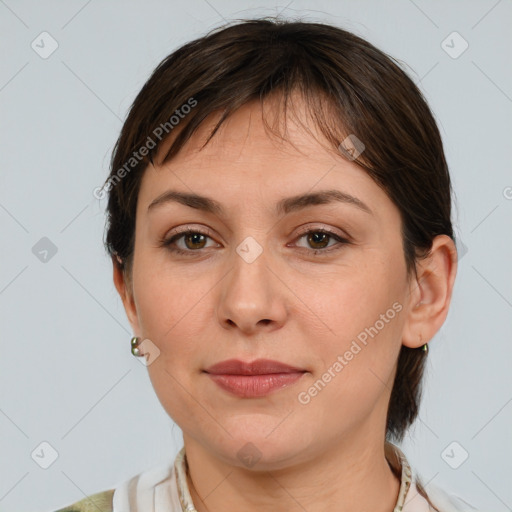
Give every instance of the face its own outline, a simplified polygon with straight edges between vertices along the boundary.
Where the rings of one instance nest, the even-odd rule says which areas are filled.
[[[228,119],[204,149],[198,150],[217,118],[206,121],[177,156],[168,163],[147,168],[143,177],[137,204],[135,245],[131,289],[134,303],[126,309],[136,335],[151,341],[155,358],[148,363],[148,373],[161,404],[185,435],[219,458],[241,467],[240,453],[256,450],[262,467],[276,467],[306,460],[315,454],[326,453],[343,440],[359,443],[371,436],[384,436],[386,414],[410,299],[410,287],[402,247],[399,211],[382,189],[357,165],[323,146],[290,117],[287,122],[288,136],[294,146],[270,135],[264,128],[258,102],[244,106]],[[271,377],[214,377],[204,370],[229,358],[249,362],[259,359],[273,360],[292,366],[301,372]],[[217,208],[204,208],[208,202],[179,200],[163,196],[170,191],[180,194],[195,194],[215,203]],[[318,201],[295,198],[326,191],[337,192]],[[222,387],[222,383],[234,386],[238,392]],[[339,200],[350,195],[353,201]],[[308,127],[320,138],[313,125]]]

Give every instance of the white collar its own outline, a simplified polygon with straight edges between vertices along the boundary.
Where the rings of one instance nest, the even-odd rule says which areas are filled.
[[[178,453],[173,464],[167,464],[158,466],[138,474],[126,481],[115,489],[113,500],[113,512],[196,512],[189,490],[187,480],[187,462],[184,446]],[[386,441],[385,450],[387,460],[401,481],[398,498],[393,512],[433,512],[428,502],[418,491],[416,484],[417,480],[413,473],[405,455],[398,447]],[[476,510],[455,496],[449,495],[444,491],[430,483],[428,493],[430,501],[442,512],[472,512]]]

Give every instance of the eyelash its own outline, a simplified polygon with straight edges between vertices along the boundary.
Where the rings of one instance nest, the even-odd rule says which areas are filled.
[[[174,235],[167,239],[160,239],[160,246],[166,248],[173,253],[180,255],[190,255],[190,253],[200,252],[202,249],[192,250],[184,250],[171,245],[184,236],[192,234],[199,234],[211,238],[208,233],[203,232],[196,229],[187,228]],[[298,237],[297,240],[311,233],[323,233],[335,239],[340,245],[329,248],[319,249],[312,249],[302,248],[309,252],[312,252],[314,256],[333,252],[342,249],[346,245],[350,243],[350,241],[329,230],[321,228],[316,229],[311,229],[301,232]]]

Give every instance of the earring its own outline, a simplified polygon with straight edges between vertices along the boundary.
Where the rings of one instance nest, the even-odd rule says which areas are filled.
[[[422,347],[422,351],[426,353],[428,353],[428,346],[426,342]],[[422,336],[420,333],[420,343],[422,340]]]
[[[132,337],[131,342],[131,351],[133,355],[137,357],[141,357],[142,355],[138,346],[140,339],[139,337]]]

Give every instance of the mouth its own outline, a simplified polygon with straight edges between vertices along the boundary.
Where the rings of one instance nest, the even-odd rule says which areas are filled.
[[[207,373],[217,375],[246,375],[246,376],[293,373],[305,372],[305,369],[289,365],[278,361],[266,359],[258,359],[251,362],[247,362],[237,359],[230,359],[218,363],[211,366],[204,371]]]
[[[265,359],[261,359],[250,362],[246,362],[235,359],[231,359],[215,364],[204,371],[220,388],[234,395],[245,398],[251,398],[262,397],[272,392],[289,386],[293,384],[303,377],[307,370],[276,361]]]

